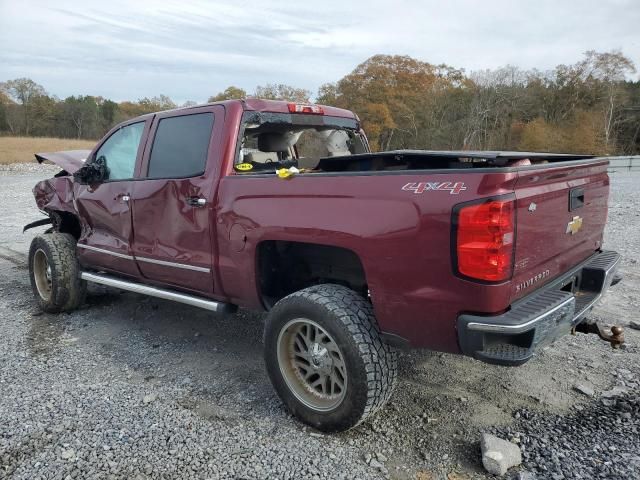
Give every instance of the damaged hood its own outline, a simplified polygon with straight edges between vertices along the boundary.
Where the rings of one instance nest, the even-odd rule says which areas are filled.
[[[68,151],[37,153],[35,155],[36,160],[40,163],[46,161],[54,164],[71,174],[75,172],[84,165],[85,160],[90,154],[91,150],[70,150]]]

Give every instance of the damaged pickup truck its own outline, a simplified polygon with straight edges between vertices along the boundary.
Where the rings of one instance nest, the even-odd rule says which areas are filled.
[[[528,361],[535,353],[570,331],[595,332],[616,347],[623,341],[619,328],[608,334],[586,317],[611,284],[618,282],[619,254],[602,249],[609,191],[608,160],[579,155],[467,151],[398,151],[371,153],[359,120],[352,112],[331,107],[249,99],[223,102],[145,115],[116,126],[89,152],[39,154],[36,159],[56,163],[64,170],[34,187],[37,205],[48,217],[31,225],[52,224],[44,234],[34,237],[29,254],[29,270],[36,301],[47,312],[71,311],[83,302],[87,281],[192,305],[216,312],[231,312],[238,307],[268,310],[264,336],[265,365],[276,391],[295,417],[323,431],[339,431],[353,427],[380,409],[391,396],[397,372],[396,354],[398,348],[421,348],[467,355],[486,362],[515,366]]]

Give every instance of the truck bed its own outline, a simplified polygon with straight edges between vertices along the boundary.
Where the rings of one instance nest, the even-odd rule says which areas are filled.
[[[391,151],[336,157],[322,158],[317,167],[317,171],[328,172],[357,171],[362,172],[372,171],[409,170],[451,169],[478,168],[489,168],[517,166],[522,167],[524,162],[528,160],[532,166],[542,164],[585,160],[595,158],[591,155],[560,154],[527,152],[489,151],[438,151],[416,150],[395,150]]]

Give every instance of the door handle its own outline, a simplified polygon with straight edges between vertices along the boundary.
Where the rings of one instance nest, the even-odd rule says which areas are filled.
[[[127,203],[130,201],[130,196],[127,194],[120,194],[118,195],[117,195],[116,199],[120,201],[120,202]]]
[[[186,202],[190,205],[196,207],[204,207],[207,203],[206,199],[198,197],[187,197]]]

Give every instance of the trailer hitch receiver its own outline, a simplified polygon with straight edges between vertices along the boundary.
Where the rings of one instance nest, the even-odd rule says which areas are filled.
[[[603,340],[609,343],[613,349],[618,349],[624,342],[624,332],[622,327],[618,326],[614,326],[610,328],[611,334],[607,333],[606,330],[595,322],[591,323],[583,322],[574,327],[572,334],[578,332],[587,334],[591,333],[596,334]]]

